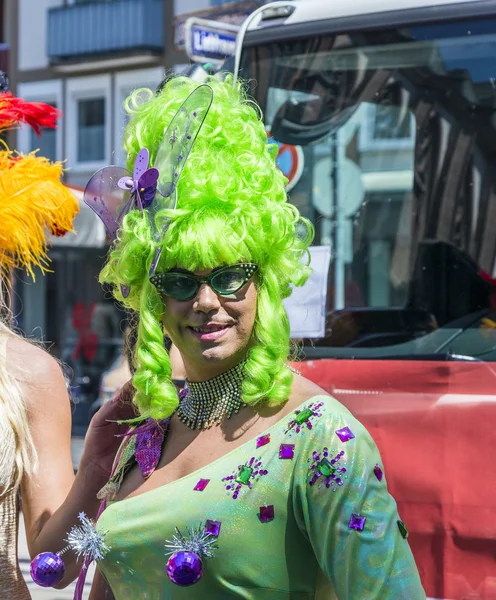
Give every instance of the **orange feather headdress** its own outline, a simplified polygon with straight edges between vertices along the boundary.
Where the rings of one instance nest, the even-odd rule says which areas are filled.
[[[0,151],[0,270],[7,271],[13,268],[25,268],[33,277],[33,267],[38,266],[43,272],[47,270],[48,261],[47,250],[47,234],[62,235],[72,230],[74,217],[80,211],[76,198],[61,181],[63,170],[61,162],[52,163],[44,157],[36,156],[36,152],[25,155],[11,150],[2,141],[3,147]],[[14,96],[9,92],[2,92],[0,96],[0,134],[22,123],[29,124],[38,135],[44,127],[55,128],[57,120],[62,115],[57,109],[44,103],[28,102]]]

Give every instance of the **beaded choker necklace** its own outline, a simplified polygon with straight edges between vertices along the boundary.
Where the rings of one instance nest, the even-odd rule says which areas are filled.
[[[242,386],[245,362],[243,361],[231,369],[209,380],[202,382],[187,382],[187,386],[181,395],[182,399],[177,410],[178,418],[191,429],[206,429],[215,424],[220,424],[224,419],[232,417],[233,412],[237,413],[244,404],[242,400]]]

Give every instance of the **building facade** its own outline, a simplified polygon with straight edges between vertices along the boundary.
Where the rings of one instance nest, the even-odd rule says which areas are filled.
[[[53,241],[51,255],[53,272],[32,282],[25,274],[18,273],[14,306],[20,327],[28,334],[44,340],[51,352],[70,366],[74,374],[73,380],[78,398],[91,403],[97,395],[101,376],[120,352],[126,316],[99,285],[98,276],[109,246],[102,224],[82,202],[84,186],[95,171],[108,164],[124,165],[122,138],[127,118],[122,106],[125,99],[133,90],[144,87],[155,89],[167,73],[180,71],[188,66],[188,59],[184,51],[184,22],[189,14],[239,23],[258,3],[251,1],[225,3],[220,0],[40,0],[7,0],[1,13],[5,18],[3,30],[10,35],[0,45],[0,61],[4,60],[12,91],[28,100],[46,102],[62,110],[63,117],[57,130],[44,132],[39,138],[27,128],[19,130],[14,145],[24,153],[37,150],[49,159],[66,161],[66,182],[79,198],[81,211],[76,220],[74,233]]]

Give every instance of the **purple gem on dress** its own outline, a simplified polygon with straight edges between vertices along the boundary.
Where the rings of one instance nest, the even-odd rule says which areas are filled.
[[[205,533],[207,533],[213,536],[214,537],[218,537],[219,535],[220,530],[221,526],[221,521],[206,520],[205,529]]]
[[[274,520],[274,507],[273,505],[270,505],[266,506],[262,506],[260,507],[260,511],[259,518],[261,522],[268,522]]]
[[[279,454],[279,458],[282,459],[293,459],[294,455],[294,451],[295,445],[293,444],[282,444],[280,445]]]
[[[193,585],[200,579],[203,573],[202,561],[195,552],[180,551],[175,553],[168,559],[166,569],[169,579],[175,584],[182,587]]]
[[[201,478],[197,483],[193,489],[195,490],[193,491],[204,491],[210,481],[210,479],[205,479]]]
[[[261,436],[257,438],[256,448],[258,448],[270,443],[270,433]]]
[[[358,514],[352,514],[348,525],[349,528],[359,531],[363,531],[365,525],[366,519],[367,518]]]
[[[356,437],[354,435],[348,426],[345,427],[336,431],[336,433],[339,438],[342,442],[346,442]]]
[[[52,587],[58,584],[63,578],[65,571],[65,566],[61,557],[57,554],[49,552],[45,552],[37,555],[31,563],[30,573],[34,582],[40,586],[45,587]]]
[[[383,472],[379,465],[377,463],[374,468],[374,473],[378,480],[379,481],[381,482],[383,478]]]

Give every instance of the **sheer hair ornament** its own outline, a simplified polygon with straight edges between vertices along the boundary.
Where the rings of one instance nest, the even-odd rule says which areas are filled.
[[[84,201],[103,222],[112,242],[116,240],[124,218],[131,210],[140,210],[149,221],[154,237],[155,249],[149,272],[149,278],[154,275],[161,253],[161,244],[168,225],[167,221],[158,219],[159,211],[175,208],[177,203],[177,185],[191,150],[212,103],[213,91],[209,85],[202,85],[195,89],[182,104],[167,128],[158,149],[153,167],[149,168],[149,152],[147,148],[142,148],[136,158],[132,174],[127,168],[110,165],[99,170],[89,180],[84,193]],[[122,297],[129,297],[130,290],[128,286],[121,285]]]

